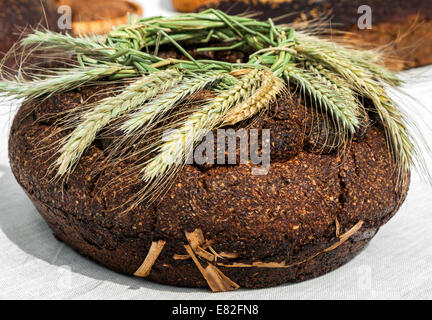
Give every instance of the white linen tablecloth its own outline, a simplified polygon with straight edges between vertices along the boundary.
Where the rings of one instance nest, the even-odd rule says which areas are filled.
[[[235,292],[212,294],[207,290],[179,288],[161,285],[144,280],[115,273],[79,255],[66,245],[57,241],[50,230],[19,186],[10,171],[7,154],[8,133],[13,112],[18,103],[2,103],[0,110],[0,293],[1,299],[416,299],[432,299],[432,189],[414,173],[411,186],[407,200],[394,219],[384,226],[366,249],[352,261],[335,271],[320,278],[293,285],[284,285],[274,288],[258,290],[241,289]],[[411,81],[404,89],[427,107],[432,107],[432,67],[404,72],[403,77]],[[146,16],[172,14],[170,0],[154,1],[142,1]],[[432,117],[416,110],[414,114],[431,124]],[[428,134],[425,138],[431,140],[432,135]],[[416,103],[410,103],[417,110]]]

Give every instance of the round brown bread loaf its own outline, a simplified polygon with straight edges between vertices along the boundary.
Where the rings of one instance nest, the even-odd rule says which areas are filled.
[[[53,143],[70,132],[54,125],[62,112],[95,101],[96,87],[87,87],[50,97],[39,104],[25,103],[18,112],[12,126],[9,144],[9,153],[12,170],[16,178],[57,237],[84,255],[115,271],[132,275],[146,276],[149,280],[171,285],[191,287],[210,287],[215,291],[231,290],[239,287],[260,288],[301,281],[322,275],[337,268],[351,259],[365,247],[381,226],[395,214],[407,194],[408,178],[403,188],[397,187],[397,181],[382,128],[377,124],[371,125],[355,138],[342,159],[332,148],[320,147],[332,130],[318,123],[297,95],[292,99],[280,98],[268,114],[257,117],[249,129],[271,129],[271,167],[268,175],[252,176],[250,164],[202,166],[187,165],[161,199],[149,205],[142,204],[125,213],[121,207],[143,184],[140,175],[128,176],[123,175],[131,164],[125,161],[114,168],[98,170],[105,167],[105,156],[112,142],[110,137],[95,141],[84,155],[67,182],[62,185],[53,179],[55,173],[51,169]],[[204,91],[196,99],[208,97],[208,93]]]
[[[2,0],[0,3],[0,59],[4,58],[4,54],[8,52],[14,43],[18,41],[22,32],[31,28],[37,28],[41,26],[58,31],[57,21],[58,17],[56,6],[52,0]],[[12,68],[16,68],[16,62],[13,56],[6,61],[6,66]]]
[[[178,3],[190,3],[194,5],[194,10],[199,11],[210,8],[215,8],[233,14],[239,14],[247,12],[258,12],[257,18],[263,19],[283,17],[277,23],[289,23],[310,20],[328,15],[331,23],[324,25],[328,28],[347,31],[346,38],[355,42],[358,47],[374,47],[384,46],[393,57],[387,61],[387,66],[397,70],[427,65],[432,63],[432,2],[421,0],[324,0],[320,1],[300,0],[210,0],[203,2],[199,5],[200,1],[186,0],[177,0]],[[361,18],[365,13],[360,7],[365,5],[371,7],[371,29],[360,28],[358,22],[364,22]]]

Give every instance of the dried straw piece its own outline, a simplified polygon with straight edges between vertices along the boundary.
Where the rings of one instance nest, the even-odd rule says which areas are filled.
[[[166,241],[160,240],[158,241],[153,241],[148,253],[144,261],[134,274],[135,276],[140,277],[146,277],[148,276],[150,272],[152,267],[160,254],[166,243]]]
[[[218,253],[211,247],[209,247],[209,250],[213,253],[214,257],[211,261],[217,261],[217,258],[224,259],[234,259],[238,258],[238,254],[237,253],[233,253],[223,252]],[[187,260],[191,258],[189,255],[174,254],[173,257],[174,260]]]
[[[213,254],[205,250],[204,247],[206,248],[210,246],[206,245],[206,241],[204,237],[201,229],[195,229],[193,232],[189,233],[190,232],[185,232],[186,237],[192,248],[196,254],[202,258],[211,262],[215,261],[217,257]]]
[[[233,259],[238,258],[238,254],[237,253],[221,252],[219,254],[222,258],[227,259]]]
[[[328,252],[333,250],[337,248],[349,239],[353,235],[358,231],[359,231],[364,223],[364,221],[360,220],[356,225],[347,232],[344,234],[339,238],[340,240],[330,247],[324,250],[323,252]]]
[[[211,247],[212,242],[205,239],[201,229],[196,229],[192,232],[185,232],[186,237],[192,248],[196,254],[202,258],[211,262],[216,262],[218,258],[221,259],[231,259],[239,257],[237,253],[228,253],[224,252],[218,253]],[[172,257],[176,260],[186,260],[190,258],[188,255],[180,255],[176,254]],[[210,252],[206,251],[207,248]]]
[[[339,239],[340,235],[340,224],[338,219],[336,217],[335,221],[336,231],[336,237],[338,237]]]
[[[195,251],[197,247],[205,245],[205,239],[203,233],[201,229],[196,229],[192,232],[185,232],[185,234],[186,238],[194,251]]]
[[[178,254],[174,254],[173,257],[174,260],[187,260],[191,258],[190,255],[187,254],[183,255]]]
[[[285,261],[279,262],[265,262],[257,261],[251,264],[236,263],[229,265],[221,263],[217,263],[218,266],[237,268],[247,268],[251,267],[266,268],[290,268],[302,264],[311,260],[324,253],[329,252],[334,250],[351,238],[356,232],[360,230],[364,223],[365,222],[361,220],[348,231],[340,237],[339,236],[339,241],[335,243],[331,246],[319,252],[304,260],[293,263],[287,266]]]
[[[195,251],[200,257],[211,262],[215,261],[216,259],[216,258],[213,254],[206,251],[200,247],[197,247],[197,249]]]
[[[221,292],[232,291],[240,288],[240,286],[224,275],[218,268],[213,265],[209,263],[206,268],[203,268],[196,256],[193,249],[190,245],[184,245],[186,250],[207,282],[210,288],[214,292]]]
[[[234,268],[249,268],[253,267],[262,268],[288,268],[294,266],[292,265],[286,265],[285,261],[279,262],[266,262],[256,261],[251,264],[237,263],[232,264],[230,265],[221,263],[217,263],[218,266]],[[303,261],[301,263],[305,262],[307,261]]]

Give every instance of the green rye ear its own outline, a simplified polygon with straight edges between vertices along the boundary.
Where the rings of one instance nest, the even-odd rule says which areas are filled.
[[[217,10],[212,9],[202,12],[175,16],[137,19],[110,32],[106,37],[92,38],[84,36],[73,37],[48,31],[36,31],[25,38],[21,43],[24,54],[39,50],[55,50],[72,58],[66,67],[41,70],[35,66],[29,74],[31,80],[0,81],[0,95],[19,98],[40,99],[83,86],[114,82],[124,87],[120,93],[75,110],[76,114],[65,126],[72,129],[71,133],[61,140],[57,158],[53,164],[57,171],[57,177],[68,177],[87,149],[105,128],[113,127],[120,132],[108,157],[114,163],[124,160],[125,155],[138,159],[133,169],[141,172],[144,187],[132,200],[134,205],[150,199],[167,185],[181,169],[189,154],[208,132],[221,126],[237,124],[267,110],[277,97],[289,91],[292,85],[299,87],[310,107],[320,111],[326,122],[334,124],[344,147],[362,126],[367,113],[376,113],[385,129],[390,151],[401,177],[416,164],[425,164],[414,138],[411,121],[387,93],[386,86],[395,87],[401,83],[398,77],[380,64],[382,57],[378,51],[360,51],[295,30],[291,26],[277,25],[272,21],[262,22],[247,17],[231,16]],[[247,57],[243,60],[228,62],[215,59],[198,59],[202,52],[240,51]],[[204,89],[213,93],[215,97],[209,101],[203,101],[192,110],[184,110],[185,102]],[[166,44],[178,51],[177,58],[166,58],[161,52]],[[366,100],[373,102],[367,109],[362,102]],[[195,47],[198,54],[191,54],[189,47]],[[162,139],[161,131],[172,132]],[[143,145],[135,143],[149,140]]]

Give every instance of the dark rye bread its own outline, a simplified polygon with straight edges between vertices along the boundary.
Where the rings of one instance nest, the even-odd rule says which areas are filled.
[[[118,188],[126,184],[121,177],[122,171],[127,169],[127,163],[121,165],[113,172],[104,172],[94,177],[91,172],[103,165],[104,150],[109,146],[109,142],[94,144],[85,155],[62,192],[60,185],[52,181],[48,170],[51,153],[40,152],[61,136],[48,137],[54,131],[53,120],[35,121],[45,115],[79,105],[95,91],[90,88],[51,97],[33,112],[34,105],[26,104],[18,112],[11,130],[9,152],[13,173],[57,237],[81,253],[118,272],[133,274],[145,259],[152,241],[163,240],[168,242],[153,267],[148,279],[166,284],[193,287],[208,286],[191,260],[173,260],[173,254],[186,254],[183,246],[187,243],[184,232],[201,229],[216,251],[238,254],[238,259],[220,260],[224,263],[283,262],[289,264],[305,260],[340,241],[336,236],[337,220],[342,234],[363,220],[362,228],[337,249],[319,255],[307,262],[288,268],[219,268],[225,275],[243,287],[256,288],[272,286],[287,282],[297,282],[324,274],[338,267],[351,259],[368,243],[382,225],[392,217],[405,197],[407,190],[397,191],[381,127],[373,126],[362,141],[354,142],[345,162],[334,154],[315,154],[307,150],[313,149],[303,134],[309,120],[298,106],[281,100],[274,118],[266,117],[256,123],[258,127],[271,129],[273,163],[267,176],[251,176],[249,165],[217,166],[207,169],[187,166],[162,201],[147,208],[141,206],[123,216],[115,209],[140,187],[140,177],[135,175],[136,185],[120,192],[117,188],[103,188],[114,178],[118,179]]]
[[[2,0],[0,3],[0,61],[4,56],[20,38],[22,32],[34,28],[43,27],[54,31],[58,31],[57,21],[59,17],[56,6],[52,0]],[[6,62],[6,66],[14,69],[17,67],[16,62],[14,57],[10,57]]]
[[[331,21],[327,26],[339,30],[348,31],[346,38],[352,40],[358,47],[370,47],[387,46],[388,52],[393,56],[387,63],[389,67],[398,70],[422,66],[432,64],[432,1],[427,0],[293,0],[210,0],[202,1],[203,5],[195,10],[199,11],[210,8],[215,8],[233,14],[240,14],[246,12],[258,12],[257,18],[265,20],[270,17],[274,18],[287,15],[283,18],[278,20],[279,23],[286,23],[299,22],[318,18],[330,13]],[[372,10],[372,30],[358,28],[358,21],[364,12],[358,14],[358,8],[363,5],[369,5]],[[184,2],[191,2],[194,0],[184,0]],[[194,1],[197,5],[201,1]],[[183,0],[178,0],[179,4]]]
[[[58,239],[68,244],[82,254],[116,271],[133,275],[152,251],[154,244],[167,242],[155,260],[147,279],[165,284],[190,287],[208,287],[207,282],[184,247],[189,243],[193,248],[193,238],[198,239],[201,249],[195,247],[196,259],[204,269],[207,265],[205,258],[217,251],[219,258],[210,264],[241,287],[259,288],[314,278],[337,268],[351,259],[366,246],[381,226],[395,214],[407,194],[408,182],[401,188],[397,188],[394,172],[382,128],[376,123],[355,137],[345,158],[341,159],[331,148],[321,148],[327,134],[334,137],[333,129],[318,125],[300,97],[294,96],[293,100],[280,98],[268,114],[257,117],[250,128],[271,129],[271,168],[266,176],[252,176],[250,165],[186,166],[160,201],[147,206],[143,204],[125,213],[119,207],[142,187],[141,176],[124,177],[131,164],[123,161],[113,169],[98,170],[105,167],[104,157],[112,142],[111,137],[96,141],[84,155],[65,186],[54,181],[50,165],[53,160],[52,144],[69,132],[57,132],[54,126],[61,112],[95,101],[94,93],[101,88],[87,87],[50,97],[40,104],[26,103],[19,110],[12,125],[9,144],[9,158],[14,175]],[[209,97],[204,90],[196,99]],[[197,230],[202,230],[202,240]],[[311,136],[304,135],[311,130]]]

